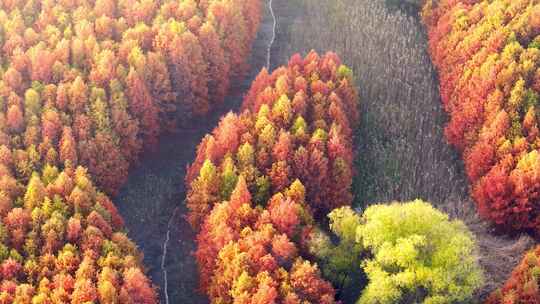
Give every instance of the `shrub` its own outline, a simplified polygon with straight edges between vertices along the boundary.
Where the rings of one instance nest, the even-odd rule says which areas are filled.
[[[520,264],[515,269],[508,280],[500,289],[493,292],[487,300],[485,304],[507,304],[530,303],[540,303],[540,293],[538,284],[540,273],[540,245],[526,253],[526,254]]]
[[[357,289],[355,285],[359,284],[356,280],[361,277],[361,271],[360,266],[365,253],[361,243],[356,241],[357,235],[356,231],[361,222],[361,217],[349,207],[341,207],[334,210],[327,215],[330,221],[330,229],[333,234],[339,238],[339,242],[334,242],[326,231],[320,229],[316,229],[309,235],[308,246],[308,250],[316,259],[321,268],[324,277],[331,281],[334,286],[338,287],[343,291],[350,289]]]
[[[237,79],[246,72],[246,62],[258,27],[260,16],[260,0],[162,1],[119,0],[79,1],[52,1],[16,0],[0,1],[0,144],[12,151],[16,169],[13,173],[18,179],[28,180],[33,171],[47,164],[63,167],[68,160],[72,166],[85,165],[101,189],[114,194],[126,179],[129,165],[136,162],[142,149],[155,147],[159,133],[189,118],[206,114],[213,105],[222,101],[229,88],[230,78]]]
[[[540,30],[540,8],[527,1],[454,1],[429,1],[424,8],[423,18],[429,32],[429,46],[431,57],[439,72],[441,95],[444,106],[450,115],[450,121],[445,129],[448,141],[462,151],[468,177],[472,185],[472,194],[482,215],[501,227],[514,230],[539,229],[540,218],[539,197],[539,173],[540,163],[537,150],[539,141],[537,114],[538,92],[540,88],[540,71],[538,67],[540,55],[538,34]]]
[[[340,271],[333,276],[350,274],[349,267],[358,267],[361,253],[363,257],[361,264],[369,282],[363,290],[357,303],[461,303],[471,299],[474,291],[482,285],[482,273],[477,261],[474,238],[461,221],[449,221],[448,216],[424,202],[417,200],[403,204],[395,203],[388,205],[375,205],[367,208],[361,217],[348,207],[337,209],[330,213],[331,230],[340,238],[340,243],[336,246],[329,244],[321,246],[317,239],[311,241],[311,251],[323,259],[329,259],[330,263],[322,265]],[[332,260],[335,256],[352,255],[353,251],[356,257]],[[349,253],[339,253],[345,248],[349,248]],[[325,250],[316,251],[317,247]]]

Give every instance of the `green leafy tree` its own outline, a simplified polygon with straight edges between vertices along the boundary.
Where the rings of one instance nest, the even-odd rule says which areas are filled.
[[[349,207],[342,207],[334,210],[328,216],[330,220],[330,230],[340,239],[336,244],[321,230],[315,231],[308,242],[310,253],[316,256],[325,276],[341,289],[349,291],[362,275],[359,271],[363,271],[368,282],[357,301],[358,304],[422,303],[426,304],[461,303],[471,300],[474,291],[483,284],[483,275],[477,260],[475,240],[462,221],[450,221],[447,215],[437,210],[427,203],[420,200],[410,202],[375,205],[367,208],[361,217]]]
[[[354,288],[355,280],[361,276],[361,271],[360,267],[363,250],[362,249],[362,244],[356,241],[356,231],[361,221],[361,216],[348,206],[333,210],[328,216],[330,223],[330,229],[340,239],[339,243],[334,244],[328,235],[324,231],[317,229],[312,235],[309,242],[309,249],[310,253],[316,256],[322,271],[325,278],[329,279],[342,293]]]
[[[438,303],[462,303],[470,299],[474,291],[482,285],[483,275],[477,261],[474,238],[461,221],[450,221],[447,215],[435,209],[430,205],[420,200],[402,204],[380,205],[371,206],[364,212],[361,225],[357,229],[357,240],[374,256],[363,263],[363,268],[370,280],[357,303],[398,303],[403,301],[417,303],[433,304]]]

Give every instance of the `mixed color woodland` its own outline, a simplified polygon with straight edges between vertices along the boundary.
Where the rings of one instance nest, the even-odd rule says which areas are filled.
[[[351,130],[357,123],[357,98],[351,71],[341,63],[337,55],[329,53],[321,58],[314,51],[305,58],[295,55],[286,67],[278,69],[271,74],[264,70],[257,77],[245,98],[242,113],[226,115],[211,135],[206,136],[198,148],[197,159],[188,171],[186,181],[190,190],[186,201],[190,210],[189,218],[194,228],[200,231],[197,237],[198,247],[196,255],[200,270],[201,287],[214,303],[250,303],[251,299],[261,303],[281,302],[286,303],[334,303],[334,288],[320,276],[318,268],[302,257],[302,247],[314,221],[335,207],[351,204],[350,186],[352,181],[352,143]]]
[[[535,1],[444,1],[428,1],[423,9],[422,16],[429,33],[429,50],[434,64],[439,71],[441,99],[450,118],[445,130],[448,141],[462,153],[468,178],[471,183],[471,194],[477,205],[479,213],[499,228],[508,232],[527,231],[537,236],[540,231],[539,196],[540,169],[538,111],[540,84],[540,4]],[[516,269],[507,283],[489,298],[488,303],[540,303],[540,293],[536,271],[538,264],[538,248],[526,254],[523,261]]]
[[[140,163],[143,153],[156,150],[161,136],[205,120],[224,103],[234,84],[247,78],[253,44],[261,30],[267,4],[276,23],[271,1],[255,0],[0,0],[0,304],[106,303],[159,304],[159,289],[147,274],[142,252],[128,236],[124,221],[113,200],[128,179],[129,170]],[[187,193],[176,201],[188,207],[185,219],[195,233],[196,250],[189,257],[197,262],[199,292],[214,304],[450,303],[524,304],[540,303],[540,245],[526,253],[506,282],[486,295],[481,293],[487,279],[475,231],[465,222],[424,199],[357,204],[355,179],[365,177],[360,163],[366,125],[361,90],[370,77],[358,77],[357,62],[330,49],[286,56],[289,62],[274,69],[263,68],[243,95],[241,107],[222,116],[215,128],[201,139],[183,180]],[[444,131],[446,140],[461,156],[475,209],[494,235],[527,234],[537,240],[540,235],[540,0],[429,0],[425,1],[391,1],[387,5],[414,12],[426,38],[426,47],[437,75],[442,105],[448,116]],[[348,0],[336,0],[325,7],[336,12],[355,3]],[[317,14],[315,2],[295,1],[294,5]],[[450,187],[449,182],[439,181],[438,187]],[[356,29],[351,25],[339,35]]]
[[[136,164],[142,149],[153,149],[161,132],[179,127],[188,119],[199,119],[225,98],[232,80],[243,77],[252,42],[256,35],[260,16],[260,1],[138,1],[132,0],[60,1],[9,0],[0,2],[0,202],[1,268],[0,303],[157,303],[156,291],[144,273],[139,252],[123,231],[123,221],[107,194],[115,194],[126,179],[130,165]]]

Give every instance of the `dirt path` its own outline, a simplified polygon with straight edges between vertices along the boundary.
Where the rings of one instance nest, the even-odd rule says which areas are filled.
[[[187,212],[183,201],[185,197],[184,180],[186,166],[194,159],[196,147],[204,135],[214,128],[220,116],[228,111],[238,109],[244,93],[249,87],[251,81],[267,63],[268,44],[272,41],[274,22],[267,3],[265,2],[263,23],[254,46],[251,61],[251,72],[244,82],[236,85],[222,107],[216,110],[212,116],[191,125],[189,129],[182,129],[179,133],[163,136],[160,140],[157,152],[143,156],[140,164],[131,170],[128,181],[115,200],[125,221],[129,236],[138,245],[145,255],[144,262],[149,274],[153,281],[159,288],[161,303],[167,304],[192,303],[208,303],[206,299],[196,292],[198,284],[198,277],[195,261],[191,254],[195,248],[193,232],[182,216]]]

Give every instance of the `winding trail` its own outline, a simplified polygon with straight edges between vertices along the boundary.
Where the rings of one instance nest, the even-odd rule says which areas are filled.
[[[207,299],[197,292],[198,284],[198,276],[196,263],[192,254],[196,248],[194,233],[184,217],[187,211],[184,201],[185,195],[184,181],[187,165],[194,160],[196,148],[203,136],[215,127],[220,117],[225,113],[239,108],[244,94],[249,88],[251,82],[263,67],[270,67],[273,45],[280,40],[276,35],[278,21],[272,6],[272,0],[269,0],[268,5],[263,5],[263,18],[257,38],[254,44],[251,60],[251,71],[244,81],[234,84],[230,94],[222,105],[208,117],[194,122],[175,133],[165,135],[160,138],[157,151],[143,155],[140,163],[131,169],[128,181],[122,188],[115,201],[125,221],[129,236],[139,247],[144,254],[144,264],[150,277],[159,290],[161,303],[170,304],[184,303],[199,304],[208,303]]]
[[[165,240],[164,240],[162,248],[163,248],[161,259],[161,270],[163,274],[163,287],[162,285],[163,292],[165,299],[165,304],[169,304],[168,287],[168,275],[167,268],[165,265],[167,254],[168,244],[170,240],[171,225],[178,212],[179,208],[177,206],[174,210],[172,215],[167,225],[167,231]]]
[[[271,66],[269,65],[271,64],[272,48],[276,39],[276,31],[277,21],[273,8],[273,0],[269,0],[268,4],[268,8],[272,17],[273,22],[272,31],[272,37],[268,45],[267,52],[267,61],[266,66],[267,70],[270,70]]]

